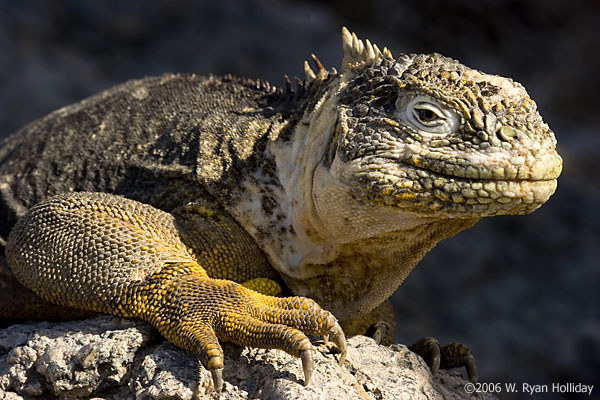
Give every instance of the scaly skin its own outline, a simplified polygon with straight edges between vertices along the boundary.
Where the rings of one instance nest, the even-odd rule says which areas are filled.
[[[334,316],[321,308],[312,300],[300,297],[275,297],[257,293],[256,288],[265,290],[265,286],[254,285],[254,291],[228,280],[211,278],[200,264],[199,249],[193,249],[180,239],[187,233],[172,215],[138,202],[107,194],[82,192],[56,196],[33,207],[16,225],[9,237],[6,256],[18,280],[46,299],[60,305],[146,320],[158,329],[165,338],[196,355],[205,367],[211,371],[217,391],[222,385],[223,352],[218,341],[229,341],[242,345],[265,348],[278,348],[302,358],[306,383],[312,374],[312,345],[304,333],[329,336],[342,351],[340,362],[344,360],[345,346],[343,333]],[[242,253],[226,251],[210,257],[213,275],[218,277],[215,266],[224,272],[239,268]],[[211,243],[213,249],[221,247],[230,251],[230,243],[217,239]],[[215,232],[202,231],[196,241],[214,239]],[[233,247],[244,244],[240,239]]]
[[[222,354],[217,339],[252,346],[281,348],[302,358],[307,382],[311,372],[310,343],[301,331],[331,336],[344,355],[343,333],[335,318],[353,335],[375,327],[378,338],[390,335],[389,308],[383,304],[432,246],[490,215],[532,213],[553,194],[563,164],[555,149],[555,139],[523,87],[509,79],[481,73],[440,55],[401,55],[398,59],[343,29],[344,54],[341,71],[326,71],[315,58],[316,72],[306,64],[306,81],[282,92],[266,83],[242,79],[172,75],[129,82],[39,119],[5,141],[0,149],[0,238],[8,241],[7,259],[18,280],[43,298],[63,306],[142,318],[153,324],[171,341],[197,355],[213,375],[217,388],[221,385]],[[412,348],[431,360],[432,369],[465,365],[474,377],[474,358],[463,345],[442,346],[426,338]],[[3,316],[49,315],[50,306],[13,282],[4,293],[15,296],[18,309],[3,301]],[[280,287],[298,297],[274,298]],[[4,269],[0,269],[0,283],[12,279]]]

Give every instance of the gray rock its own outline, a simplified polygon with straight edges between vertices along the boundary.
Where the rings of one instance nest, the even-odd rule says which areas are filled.
[[[201,367],[193,356],[165,341],[145,323],[106,316],[98,316],[87,320],[58,323],[43,322],[10,326],[0,331],[0,400],[40,398],[147,399],[213,399],[219,397],[212,392],[209,373]],[[303,387],[303,375],[300,361],[280,350],[243,349],[230,344],[224,344],[225,358],[223,399],[323,399],[342,398],[365,399],[458,399],[463,398],[494,399],[491,395],[468,396],[464,391],[465,382],[458,371],[441,372],[434,379],[422,359],[411,352],[403,345],[377,346],[371,338],[359,336],[349,339],[348,357],[344,366],[340,367],[326,345],[318,342],[314,354],[316,370],[309,385]]]
[[[25,397],[46,396],[57,396],[63,398],[82,398],[117,387],[128,384],[134,359],[138,351],[154,337],[152,329],[146,324],[136,321],[120,319],[107,316],[101,316],[84,321],[76,321],[64,323],[52,323],[44,322],[22,325],[15,325],[0,331],[0,391],[12,392]]]

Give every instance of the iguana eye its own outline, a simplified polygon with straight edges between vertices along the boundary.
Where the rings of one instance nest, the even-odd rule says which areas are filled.
[[[442,122],[443,122],[444,117],[438,114],[437,110],[429,104],[425,103],[420,103],[413,106],[413,113],[418,120],[424,125],[429,126],[434,126]]]
[[[449,134],[455,131],[459,124],[459,119],[458,115],[443,104],[434,99],[427,96],[417,96],[410,98],[398,99],[397,105],[400,118],[408,125],[423,135],[444,135]]]

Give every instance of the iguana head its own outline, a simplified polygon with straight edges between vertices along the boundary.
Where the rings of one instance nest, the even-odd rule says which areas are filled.
[[[439,54],[402,55],[394,59],[390,51],[360,40],[343,27],[342,34],[344,51],[341,72],[327,73],[317,60],[317,74],[305,63],[310,101],[296,127],[294,138],[275,149],[280,177],[291,204],[291,219],[296,231],[303,230],[312,242],[329,241],[317,252],[322,255],[339,245],[409,229],[434,221],[477,220],[484,216],[529,213],[548,200],[555,190],[562,165],[553,132],[543,120],[523,86],[507,78],[480,72]]]
[[[374,308],[392,293],[418,262],[437,242],[471,226],[482,217],[500,214],[524,214],[534,210],[547,200],[555,190],[562,163],[555,149],[554,134],[543,121],[524,88],[510,79],[478,72],[442,55],[403,55],[395,59],[387,49],[380,50],[368,41],[363,42],[344,28],[343,33],[344,56],[341,71],[327,72],[316,59],[317,73],[305,64],[307,83],[302,86],[303,106],[295,106],[302,114],[292,125],[294,134],[273,136],[268,148],[274,156],[281,189],[278,202],[281,217],[261,218],[263,230],[278,233],[265,236],[261,243],[271,261],[293,292],[310,296],[343,320],[349,320]]]
[[[452,59],[437,54],[419,55],[402,55],[394,60],[386,49],[382,52],[368,42],[364,44],[345,29],[343,33],[345,56],[342,67],[342,78],[345,82],[339,93],[338,120],[325,161],[337,178],[352,187],[352,196],[375,205],[398,208],[415,213],[451,217],[529,213],[543,204],[554,192],[563,162],[556,151],[554,134],[540,116],[533,101],[522,86],[508,78],[483,73],[469,68]]]

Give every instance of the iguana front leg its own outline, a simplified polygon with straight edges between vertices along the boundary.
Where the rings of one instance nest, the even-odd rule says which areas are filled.
[[[322,309],[312,300],[301,297],[278,298],[258,293],[234,282],[210,277],[181,239],[183,226],[174,216],[138,202],[103,193],[74,193],[53,197],[34,206],[20,219],[11,232],[6,249],[7,259],[17,279],[43,298],[60,305],[108,313],[120,316],[141,318],[151,323],[170,341],[196,355],[212,375],[216,391],[222,387],[223,353],[218,341],[229,341],[246,346],[281,349],[302,359],[306,385],[313,370],[312,345],[304,333],[329,336],[341,351],[340,363],[345,357],[345,337],[334,315]],[[213,243],[225,251],[227,243]]]

